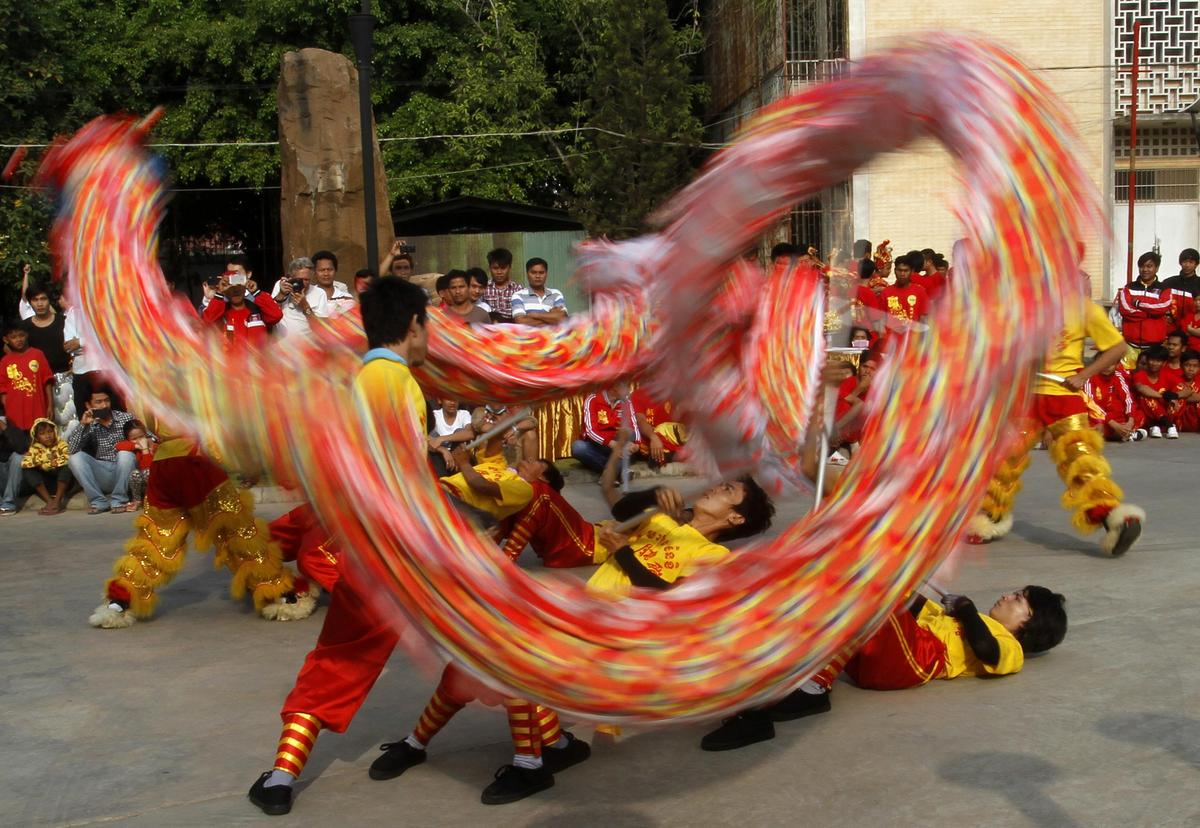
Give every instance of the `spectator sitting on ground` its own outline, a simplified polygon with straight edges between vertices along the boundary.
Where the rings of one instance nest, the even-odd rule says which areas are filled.
[[[536,417],[530,416],[522,419],[508,429],[501,442],[507,456],[513,461],[533,459],[539,457],[539,432]],[[496,404],[489,404],[482,407],[476,408],[472,415],[472,426],[476,434],[490,433],[494,423],[509,415],[510,410],[507,406]]]
[[[491,318],[491,307],[484,298],[488,283],[487,273],[480,267],[470,267],[466,272],[468,279],[469,293],[472,303],[489,315],[489,322]]]
[[[274,299],[264,292],[259,292],[252,297],[248,288],[249,277],[244,273],[233,271],[222,274],[215,289],[205,284],[206,295],[210,294],[209,301],[202,314],[202,318],[206,323],[224,326],[227,346],[253,345],[260,347],[266,344],[271,327],[282,320],[282,310]]]
[[[461,270],[453,269],[439,279],[439,294],[443,294],[442,283],[444,279],[445,309],[450,318],[459,320],[466,324],[488,324],[492,321],[490,315],[471,300],[471,292],[467,274]]]
[[[1177,427],[1181,431],[1200,432],[1200,352],[1188,349],[1181,358],[1183,372],[1181,382],[1175,387],[1179,397],[1176,403],[1177,409],[1175,413]]]
[[[617,409],[627,403],[629,394],[627,384],[620,383],[602,392],[589,394],[584,401],[580,438],[572,442],[571,453],[584,467],[597,472],[603,471],[613,448],[623,418]],[[634,442],[640,442],[642,436],[635,430],[633,437]]]
[[[566,319],[568,314],[564,297],[561,291],[546,287],[548,272],[548,265],[545,259],[535,257],[528,260],[526,266],[527,287],[513,294],[511,301],[512,311],[514,320],[521,324],[536,326],[556,325]]]
[[[641,437],[638,447],[639,453],[648,456],[651,467],[660,467],[673,461],[675,454],[685,445],[687,438],[687,429],[673,414],[673,405],[669,402],[661,402],[651,396],[642,386],[630,395],[630,401],[637,427],[636,431]]]
[[[333,317],[339,316],[356,305],[357,301],[355,297],[349,290],[346,284],[335,280],[338,267],[338,258],[333,252],[326,250],[319,250],[310,257],[314,264],[316,285],[324,292],[329,302],[329,311],[328,316]]]
[[[492,281],[484,291],[484,298],[490,308],[492,320],[498,323],[513,323],[512,296],[523,288],[521,284],[511,280],[512,253],[504,248],[497,248],[486,254]]]
[[[65,511],[64,496],[72,480],[69,464],[69,446],[60,436],[57,425],[48,419],[39,418],[30,430],[31,440],[29,448],[21,464],[25,486],[35,492],[45,503],[39,514],[45,516],[56,515]]]
[[[128,484],[130,501],[126,508],[127,512],[136,512],[142,507],[147,488],[154,457],[158,444],[140,420],[134,419],[126,423],[123,430],[124,440],[116,444],[115,448],[119,452],[125,451],[133,453],[136,458],[136,466],[130,473]]]
[[[405,241],[396,239],[393,243],[388,254],[379,265],[379,272],[396,276],[410,282],[415,272],[414,260]],[[356,287],[357,292],[361,293],[361,289]]]
[[[117,450],[116,445],[124,439],[124,425],[135,418],[127,412],[113,410],[109,396],[103,392],[94,392],[80,418],[80,426],[71,433],[68,443],[71,453],[69,464],[75,478],[83,488],[90,505],[88,514],[93,515],[109,511],[122,512],[128,504],[128,478],[136,463],[136,456],[131,452]]]
[[[1165,336],[1163,345],[1167,352],[1167,360],[1162,370],[1169,382],[1178,383],[1182,378],[1183,371],[1181,361],[1181,357],[1186,349],[1187,337],[1183,331],[1175,330]]]
[[[449,399],[441,399],[440,408],[433,411],[433,428],[428,437],[429,460],[437,476],[443,477],[458,470],[451,453],[450,445],[469,441],[476,436],[472,424],[472,415],[461,407],[457,400]]]
[[[312,284],[313,262],[307,257],[297,257],[289,263],[287,276],[278,280],[271,294],[281,308],[281,321],[277,329],[285,336],[300,336],[307,339],[312,337],[311,317],[328,316],[328,301],[324,292]]]
[[[1166,348],[1160,345],[1155,345],[1145,351],[1147,366],[1146,370],[1136,372],[1131,378],[1138,396],[1137,402],[1141,410],[1144,424],[1149,427],[1149,437],[1154,438],[1161,438],[1165,435],[1168,439],[1178,439],[1178,432],[1172,416],[1169,404],[1179,398],[1173,389],[1178,383],[1179,379],[1163,370],[1169,356]]]
[[[1105,415],[1099,426],[1105,440],[1122,442],[1142,440],[1147,436],[1146,430],[1138,427],[1139,413],[1125,371],[1118,365],[1112,365],[1085,381],[1084,391]]]
[[[31,430],[38,419],[52,419],[54,376],[43,353],[36,348],[29,346],[27,333],[19,320],[13,319],[5,325],[4,344],[8,351],[0,360],[0,395],[6,415],[4,434],[6,470],[4,488],[0,501],[0,517],[15,514],[22,481],[22,464],[31,440]]]

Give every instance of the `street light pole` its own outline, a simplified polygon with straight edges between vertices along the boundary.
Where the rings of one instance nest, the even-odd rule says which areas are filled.
[[[364,210],[365,218],[367,267],[374,271],[378,266],[379,260],[374,159],[374,149],[370,81],[373,31],[375,20],[371,13],[370,0],[362,0],[361,12],[350,16],[350,27],[357,61],[362,155]]]

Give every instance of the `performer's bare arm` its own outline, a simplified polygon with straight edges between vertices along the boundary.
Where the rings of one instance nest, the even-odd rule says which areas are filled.
[[[486,479],[472,466],[469,454],[466,450],[459,448],[453,453],[453,457],[469,488],[476,493],[489,497],[497,498],[501,496],[501,490],[498,483]]]

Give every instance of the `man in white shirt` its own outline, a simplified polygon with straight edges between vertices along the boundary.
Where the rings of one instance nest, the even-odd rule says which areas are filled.
[[[428,437],[429,458],[438,478],[457,471],[457,467],[451,455],[450,447],[455,443],[466,442],[474,438],[475,434],[472,428],[471,413],[461,408],[457,400],[440,399],[441,408],[433,411],[433,428]]]
[[[307,257],[297,257],[289,264],[287,276],[278,280],[271,294],[281,307],[283,315],[277,331],[285,336],[298,336],[308,339],[312,336],[310,317],[326,317],[330,315],[329,301],[325,292],[311,283],[314,269],[312,260]]]
[[[520,324],[536,326],[555,325],[566,319],[568,314],[564,297],[560,291],[545,287],[548,275],[548,264],[544,259],[535,257],[526,262],[527,287],[513,294],[511,302],[514,321]]]
[[[323,291],[329,303],[329,312],[325,316],[336,317],[357,305],[357,300],[346,284],[335,280],[338,266],[337,256],[333,252],[326,250],[320,250],[312,255],[311,259],[315,269],[315,281],[318,288]]]

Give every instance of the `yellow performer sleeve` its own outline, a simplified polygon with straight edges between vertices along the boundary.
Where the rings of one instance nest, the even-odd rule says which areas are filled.
[[[945,669],[940,678],[951,679],[965,675],[969,676],[1004,675],[1018,672],[1023,668],[1024,656],[1023,649],[1013,634],[999,622],[987,615],[980,613],[981,618],[999,644],[1000,656],[996,665],[989,665],[979,660],[963,639],[961,624],[945,612],[940,605],[932,601],[926,601],[917,619],[917,624],[937,637],[946,646]]]
[[[689,524],[680,524],[666,515],[656,513],[630,539],[629,544],[639,562],[650,572],[662,580],[672,583],[720,560],[731,553],[727,548],[709,540]],[[633,587],[630,579],[615,558],[608,558],[587,582],[587,588],[591,593],[621,597]]]

